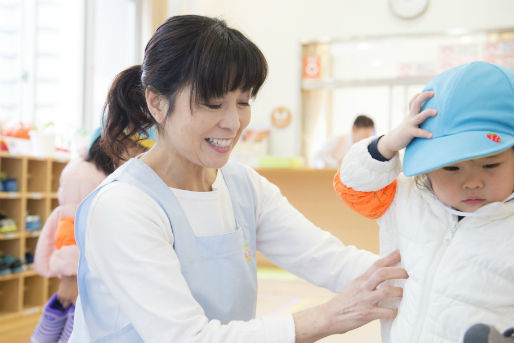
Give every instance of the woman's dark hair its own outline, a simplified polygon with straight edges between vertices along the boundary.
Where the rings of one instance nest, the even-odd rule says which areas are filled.
[[[191,86],[191,103],[206,102],[213,98],[221,97],[228,92],[238,89],[251,92],[251,97],[255,97],[267,75],[267,62],[258,47],[237,30],[229,28],[223,20],[194,15],[173,16],[159,27],[146,46],[143,64],[131,67],[117,75],[110,89],[105,106],[107,112],[105,135],[102,136],[102,145],[107,153],[115,158],[119,158],[126,150],[124,142],[136,133],[144,138],[148,136],[147,131],[151,126],[156,125],[158,132],[162,129],[150,114],[146,104],[145,93],[146,88],[169,98],[169,114],[173,109],[176,96],[186,86]]]
[[[112,158],[107,155],[102,147],[100,143],[101,137],[99,136],[91,145],[89,149],[87,154],[86,161],[94,163],[97,169],[101,171],[106,175],[110,174],[115,170],[115,166]]]

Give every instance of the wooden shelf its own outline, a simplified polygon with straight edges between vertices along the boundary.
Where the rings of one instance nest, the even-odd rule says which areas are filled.
[[[22,235],[19,231],[15,231],[17,232],[5,233],[0,234],[0,240],[8,240],[20,238]]]
[[[27,214],[40,216],[41,226],[43,226],[50,213],[58,204],[56,194],[59,184],[60,174],[69,160],[58,158],[41,158],[30,156],[14,156],[4,152],[0,152],[0,171],[6,174],[8,178],[16,178],[18,185],[18,192],[0,192],[0,212],[15,221],[18,231],[7,233],[0,233],[0,255],[7,254],[24,260],[26,251],[34,254],[35,247],[40,234],[40,230],[34,231],[25,230],[25,218]],[[22,272],[0,276],[0,323],[30,313],[39,312],[51,295],[56,291],[58,284],[58,279],[47,279],[40,276],[31,268]]]
[[[0,199],[17,199],[21,198],[21,193],[17,192],[0,192]]]

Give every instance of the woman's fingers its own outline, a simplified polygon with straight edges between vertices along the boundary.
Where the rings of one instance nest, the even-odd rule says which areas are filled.
[[[375,270],[379,268],[384,267],[392,266],[401,261],[401,256],[398,250],[396,250],[392,252],[376,261],[368,271],[372,271],[370,274]]]
[[[385,281],[395,279],[404,279],[408,278],[408,275],[404,268],[400,267],[384,267],[375,271],[369,279],[366,286],[372,290],[376,289],[379,285]]]
[[[387,280],[396,279],[404,279],[408,278],[408,275],[404,268],[398,267],[392,267],[401,261],[400,251],[396,250],[378,260],[361,276],[366,288],[372,290],[376,289],[378,285]]]
[[[377,303],[385,299],[386,298],[402,298],[403,296],[403,290],[401,287],[389,286],[390,285],[386,286],[380,287],[371,293],[371,297],[370,299],[373,303]]]
[[[390,319],[390,320],[395,318],[397,314],[397,309],[382,307],[377,307],[374,314],[375,314],[375,318],[372,320],[377,319]]]

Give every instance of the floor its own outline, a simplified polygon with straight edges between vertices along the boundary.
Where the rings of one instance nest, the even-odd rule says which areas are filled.
[[[297,311],[323,302],[329,299],[333,295],[330,291],[311,285],[304,281],[284,271],[275,269],[260,269],[258,274],[259,278],[259,289],[257,309],[257,317],[268,314],[289,313]],[[39,314],[35,314],[0,324],[0,342],[11,343],[27,343],[35,326],[39,318]],[[364,342],[377,343],[381,342],[379,334],[379,323],[376,321],[357,329],[343,335],[331,336],[318,341],[324,343],[360,343]]]

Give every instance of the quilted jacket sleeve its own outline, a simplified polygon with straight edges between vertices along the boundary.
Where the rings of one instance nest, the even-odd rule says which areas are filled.
[[[345,157],[340,168],[336,174],[333,182],[335,191],[347,205],[362,215],[372,219],[376,219],[382,216],[387,210],[391,204],[396,194],[397,184],[396,179],[402,169],[397,155],[388,161],[384,162],[373,159],[369,153],[367,147],[374,137],[355,143]]]

